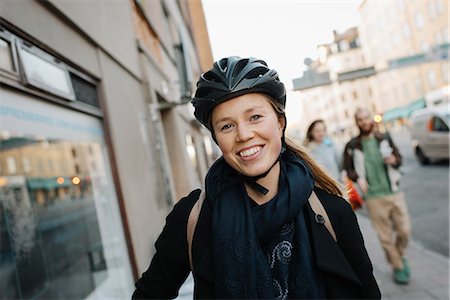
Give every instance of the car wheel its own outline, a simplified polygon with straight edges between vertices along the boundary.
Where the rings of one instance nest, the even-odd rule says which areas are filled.
[[[416,153],[416,157],[421,164],[423,165],[427,165],[429,162],[429,158],[425,156],[425,155],[419,147],[417,147],[415,153]]]

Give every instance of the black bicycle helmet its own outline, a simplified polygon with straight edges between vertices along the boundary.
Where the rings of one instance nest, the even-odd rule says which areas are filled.
[[[243,58],[236,56],[232,56],[215,62],[212,69],[201,75],[197,83],[197,89],[194,97],[192,103],[195,109],[194,115],[200,122],[212,132],[213,131],[209,124],[211,112],[215,106],[228,100],[249,93],[263,93],[268,95],[284,107],[286,100],[286,92],[284,84],[279,79],[277,71],[268,68],[266,62],[253,57],[247,58]]]

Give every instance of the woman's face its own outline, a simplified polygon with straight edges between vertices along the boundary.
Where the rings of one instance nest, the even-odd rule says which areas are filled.
[[[212,125],[217,142],[223,154],[224,158],[229,165],[242,174],[248,176],[257,176],[267,171],[273,164],[279,156],[281,149],[281,140],[285,123],[284,118],[278,116],[268,99],[264,95],[255,93],[249,93],[232,99],[220,104],[213,109],[212,116]]]
[[[312,135],[314,141],[318,143],[322,143],[326,136],[326,128],[323,122],[318,122],[313,128],[311,131],[311,135]]]

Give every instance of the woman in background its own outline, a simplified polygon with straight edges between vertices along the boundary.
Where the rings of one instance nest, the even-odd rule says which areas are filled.
[[[309,153],[315,160],[318,164],[322,166],[329,174],[332,178],[341,183],[345,182],[343,181],[344,177],[341,172],[342,168],[342,160],[338,154],[336,149],[334,145],[327,135],[326,127],[325,122],[321,119],[317,119],[311,123],[307,130],[306,138],[303,144]]]

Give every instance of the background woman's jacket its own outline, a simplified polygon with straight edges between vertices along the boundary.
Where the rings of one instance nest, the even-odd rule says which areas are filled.
[[[324,225],[316,222],[314,213],[309,205],[304,210],[312,242],[313,254],[317,267],[324,275],[328,299],[380,299],[381,295],[377,284],[373,276],[373,271],[355,215],[349,204],[342,198],[329,194],[320,189],[314,188],[316,193],[328,214],[337,236],[337,244],[333,239]],[[177,297],[178,291],[190,272],[186,231],[189,213],[199,196],[201,190],[196,190],[178,202],[171,213],[167,217],[165,226],[155,245],[156,252],[148,269],[136,283],[136,289],[133,295],[133,299],[167,299]],[[209,202],[205,201],[202,208],[193,238],[193,259],[195,288],[194,295],[195,299],[215,299],[214,288],[213,259],[211,253],[211,208]]]

